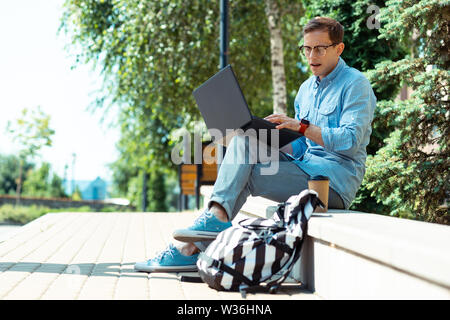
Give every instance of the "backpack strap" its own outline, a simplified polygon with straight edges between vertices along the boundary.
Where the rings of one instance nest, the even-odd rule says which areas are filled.
[[[255,232],[262,231],[270,231],[275,232],[282,231],[286,229],[283,224],[276,224],[268,226],[253,224],[247,224],[249,225],[243,224],[249,219],[245,219],[238,222],[238,224],[239,226]]]
[[[278,217],[282,223],[283,225],[285,222],[284,216],[285,210],[286,205],[291,204],[288,202],[281,202],[283,203],[279,203],[276,210],[276,213]]]
[[[268,243],[269,244],[274,246],[278,249],[286,253],[290,256],[293,254],[294,249],[290,248],[286,243],[280,241],[273,238],[272,237]]]

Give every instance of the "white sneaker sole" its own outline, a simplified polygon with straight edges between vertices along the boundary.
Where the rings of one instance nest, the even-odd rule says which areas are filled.
[[[215,240],[219,232],[197,231],[186,229],[182,229],[178,230],[173,231],[173,238],[179,241],[184,242],[193,242],[209,240]]]
[[[198,269],[196,265],[179,266],[149,266],[148,267],[147,262],[139,262],[134,265],[134,269],[137,271],[148,272],[193,272],[198,271]]]

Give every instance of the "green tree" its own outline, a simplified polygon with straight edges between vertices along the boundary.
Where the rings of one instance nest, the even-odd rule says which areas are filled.
[[[5,194],[12,195],[16,193],[19,173],[19,167],[20,159],[15,155],[0,155],[0,194]],[[23,162],[23,171],[26,172],[34,167],[34,164],[27,162]]]
[[[47,163],[43,163],[39,169],[35,170],[32,169],[27,172],[26,173],[27,178],[23,185],[23,190],[22,192],[24,195],[38,197],[46,197],[48,194],[48,182],[50,171],[50,165]]]
[[[65,198],[69,196],[64,192],[63,180],[57,174],[53,173],[52,177],[49,184],[49,195],[50,197],[61,198]]]
[[[148,211],[152,211],[161,212],[168,211],[168,207],[166,201],[167,193],[166,195],[165,178],[166,174],[160,170],[158,171],[154,171],[151,175],[149,180],[149,184],[155,186],[154,188],[149,188],[147,196],[149,203]]]
[[[20,147],[19,156],[19,172],[16,192],[17,198],[17,205],[20,201],[20,197],[23,180],[23,170],[24,164],[28,158],[33,159],[38,153],[42,147],[52,145],[51,137],[54,133],[54,130],[49,127],[50,116],[46,114],[38,107],[37,109],[30,111],[25,107],[22,111],[21,117],[14,122],[8,121],[7,127],[7,131],[12,137],[13,141],[17,143]]]
[[[448,207],[442,205],[448,194],[450,179],[449,175],[450,143],[450,126],[449,81],[450,51],[449,42],[450,0],[406,0],[402,1],[392,0],[386,2],[386,7],[381,9],[380,16],[381,27],[379,39],[401,42],[413,49],[410,55],[404,59],[397,61],[386,60],[381,62],[369,73],[369,77],[376,88],[381,88],[392,81],[399,82],[412,88],[414,92],[410,99],[403,101],[383,100],[377,104],[384,121],[394,124],[395,129],[385,141],[385,145],[377,151],[376,155],[368,157],[365,184],[377,200],[392,208],[391,215],[400,216],[408,216],[429,221],[450,224],[450,216]]]
[[[51,167],[49,163],[43,162],[39,169],[28,169],[26,176],[27,177],[23,185],[23,194],[28,196],[39,197],[53,197],[57,198],[62,197],[67,197],[63,189],[62,180],[56,173],[51,174]]]

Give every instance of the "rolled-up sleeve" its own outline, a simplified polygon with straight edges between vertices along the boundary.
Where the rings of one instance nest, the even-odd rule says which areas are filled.
[[[357,151],[367,130],[371,130],[371,124],[373,117],[373,112],[376,104],[374,95],[369,82],[365,77],[359,77],[351,82],[343,93],[343,105],[338,128],[333,128],[327,127],[322,129],[322,138],[324,142],[324,146],[327,150],[341,154],[348,157],[353,157]]]

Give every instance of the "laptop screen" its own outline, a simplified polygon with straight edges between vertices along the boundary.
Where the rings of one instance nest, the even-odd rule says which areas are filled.
[[[193,94],[208,129],[210,130],[214,128],[220,130],[225,137],[226,129],[236,129],[240,128],[252,120],[251,114],[235,75],[230,65],[228,65],[206,81],[196,89],[194,90]]]

